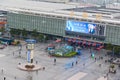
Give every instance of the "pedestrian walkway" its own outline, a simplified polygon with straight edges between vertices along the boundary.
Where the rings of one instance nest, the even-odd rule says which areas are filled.
[[[68,79],[66,80],[79,80],[86,76],[87,74],[88,73],[80,72],[74,75]]]

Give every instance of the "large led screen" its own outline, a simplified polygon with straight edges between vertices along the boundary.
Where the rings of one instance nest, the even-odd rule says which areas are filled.
[[[83,33],[95,34],[96,32],[96,24],[94,24],[83,22],[81,22],[69,20],[67,21],[66,22],[66,26],[65,30],[67,31],[71,31]]]

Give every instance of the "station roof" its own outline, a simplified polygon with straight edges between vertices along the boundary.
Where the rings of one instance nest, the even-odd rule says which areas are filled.
[[[0,0],[0,5],[5,6],[3,7],[15,8],[19,8],[23,9],[21,8],[25,9],[23,8],[30,9],[31,9],[43,11],[52,11],[62,9],[72,8],[75,6],[73,5],[64,4],[60,3],[56,3],[42,2],[38,1],[40,2],[36,1],[24,0]]]
[[[114,9],[102,7],[88,7],[84,8],[79,8],[67,9],[67,10],[71,11],[80,12],[84,12],[93,13],[106,14],[111,15],[116,13],[120,13],[120,10],[118,9]]]
[[[107,9],[102,7],[97,7],[93,5],[85,5],[87,4],[82,5],[77,3],[73,4],[74,3],[65,3],[67,4],[59,3],[55,3],[35,1],[25,0],[0,0],[0,10],[5,10],[11,12],[21,12],[19,11],[23,12],[32,13],[41,14],[52,15],[66,17],[70,17],[72,16],[74,18],[83,18],[83,14],[86,13],[87,13],[88,18],[87,16],[87,18],[90,20],[96,20],[96,15],[98,14],[102,17],[101,21],[103,21],[120,24],[120,17],[119,19],[120,13],[119,15],[120,11],[120,10],[116,9],[112,9],[108,8]]]

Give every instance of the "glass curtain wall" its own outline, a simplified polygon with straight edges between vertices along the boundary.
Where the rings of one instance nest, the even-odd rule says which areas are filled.
[[[116,45],[120,45],[120,27],[116,26],[107,25],[106,32],[106,42],[108,42]]]
[[[65,29],[66,21],[61,19],[52,18],[37,16],[30,15],[18,14],[12,13],[8,13],[7,17],[8,19],[8,23],[9,27],[17,29],[21,29],[21,30],[25,28],[27,30],[31,31],[35,29],[39,32],[42,33],[55,35],[64,36],[65,34]]]

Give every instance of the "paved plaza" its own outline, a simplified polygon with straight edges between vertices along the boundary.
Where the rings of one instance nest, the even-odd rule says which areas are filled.
[[[106,74],[107,74],[109,70],[108,66],[109,68],[110,63],[105,63],[105,60],[109,58],[107,55],[105,58],[106,51],[104,50],[97,51],[91,50],[95,53],[96,61],[92,58],[89,56],[91,56],[90,51],[89,49],[85,49],[81,50],[82,54],[80,57],[65,58],[56,58],[56,65],[54,65],[54,57],[49,56],[47,52],[45,50],[46,46],[50,43],[39,43],[35,44],[34,57],[34,64],[36,64],[36,60],[38,62],[37,64],[45,67],[45,70],[42,69],[38,71],[29,72],[25,71],[19,70],[17,66],[19,65],[19,63],[23,64],[27,63],[27,56],[26,51],[27,53],[25,42],[23,42],[22,45],[22,51],[20,55],[19,52],[19,47],[17,46],[8,46],[4,49],[1,49],[0,52],[0,80],[4,80],[4,77],[6,77],[6,80],[120,80],[120,70],[116,65],[117,69],[117,74],[109,73],[107,77]],[[67,65],[71,63],[72,62],[74,62],[74,64],[72,67]],[[98,60],[99,56],[103,57],[103,59]],[[78,63],[76,64],[74,61],[77,58]],[[101,64],[101,66],[98,65]]]

